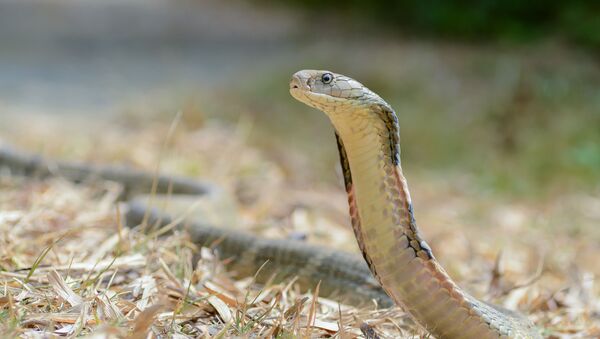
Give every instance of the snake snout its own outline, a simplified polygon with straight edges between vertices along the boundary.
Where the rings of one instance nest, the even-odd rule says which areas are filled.
[[[307,84],[303,84],[301,78],[294,74],[291,79],[289,84],[290,90],[296,89],[300,89],[308,87],[307,86]]]
[[[309,81],[311,77],[311,75],[308,71],[304,70],[303,71],[299,71],[293,74],[289,84],[290,88],[290,90],[295,90],[304,91],[302,92],[310,91],[311,87],[309,84]]]

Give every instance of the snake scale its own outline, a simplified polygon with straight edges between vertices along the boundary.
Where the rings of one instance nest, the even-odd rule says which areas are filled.
[[[374,300],[383,308],[398,304],[423,328],[438,338],[542,338],[537,329],[527,318],[515,312],[477,300],[455,284],[436,260],[430,248],[420,235],[415,221],[409,192],[400,164],[399,124],[395,112],[383,99],[352,78],[326,71],[303,70],[294,74],[290,83],[290,93],[298,100],[327,114],[334,126],[349,204],[351,221],[364,261],[351,254],[306,244],[300,241],[265,239],[240,231],[215,227],[201,220],[180,221],[178,226],[187,228],[194,243],[215,247],[222,258],[231,259],[230,269],[241,276],[253,275],[260,267],[259,281],[267,280],[275,273],[279,278],[295,276],[306,286],[313,286],[320,280],[322,293],[337,296],[346,302],[358,304]],[[127,226],[134,227],[146,221],[155,226],[166,225],[175,219],[158,209],[150,206],[136,196],[151,192],[153,185],[155,193],[202,197],[209,197],[217,188],[209,184],[180,177],[160,176],[124,167],[106,167],[51,160],[7,148],[0,148],[0,176],[7,174],[41,178],[59,176],[75,182],[106,180],[120,183],[123,189],[120,199],[126,204],[125,218]]]

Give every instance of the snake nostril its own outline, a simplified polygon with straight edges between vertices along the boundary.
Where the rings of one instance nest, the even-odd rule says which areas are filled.
[[[302,81],[297,76],[293,76],[291,80],[290,81],[289,85],[290,89],[300,89],[302,86]]]

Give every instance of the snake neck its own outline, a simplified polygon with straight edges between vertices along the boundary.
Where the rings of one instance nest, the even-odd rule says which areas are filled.
[[[332,120],[335,126],[350,208],[353,229],[360,248],[369,267],[388,295],[428,331],[439,337],[461,337],[465,334],[477,335],[472,337],[498,337],[478,314],[477,307],[490,308],[466,293],[455,284],[435,259],[431,250],[419,233],[415,220],[409,191],[399,160],[399,139],[397,122],[371,118],[372,112],[354,112],[350,125],[347,118],[341,121]]]
[[[363,255],[378,278],[381,279],[387,271],[384,264],[401,251],[414,252],[414,257],[424,262],[435,261],[432,251],[422,238],[416,224],[410,194],[399,160],[399,144],[389,145],[400,138],[389,137],[391,133],[398,133],[396,124],[392,130],[384,123],[370,123],[361,125],[354,124],[353,126],[340,125],[336,128],[341,161],[345,179],[353,228]],[[439,273],[445,275],[441,267],[435,266]]]

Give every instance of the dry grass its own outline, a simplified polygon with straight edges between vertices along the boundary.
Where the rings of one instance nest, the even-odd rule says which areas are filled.
[[[99,337],[120,337],[145,338],[149,332],[156,336],[195,337],[226,337],[239,336],[262,337],[327,337],[341,333],[353,337],[359,335],[366,321],[378,332],[396,336],[407,332],[409,328],[402,314],[398,310],[368,311],[355,309],[318,296],[318,289],[313,293],[300,293],[293,281],[262,286],[253,283],[252,278],[234,280],[218,258],[210,249],[200,248],[189,242],[185,233],[179,232],[163,238],[153,239],[135,229],[123,228],[116,216],[115,185],[109,184],[93,187],[79,186],[57,179],[27,182],[17,179],[4,178],[1,183],[1,222],[2,242],[0,279],[3,288],[0,299],[2,325],[1,330],[7,336],[35,337],[45,334],[68,336],[91,335]],[[198,262],[194,262],[194,254],[199,254]]]
[[[358,309],[318,296],[318,285],[303,294],[293,280],[277,284],[256,285],[251,277],[237,278],[211,249],[194,246],[183,231],[153,239],[136,229],[124,228],[119,220],[116,199],[120,187],[109,182],[78,186],[60,179],[34,181],[0,175],[0,328],[6,337],[81,336],[108,337],[296,337],[416,337],[424,335],[401,311]],[[598,249],[600,198],[584,194],[557,197],[548,201],[504,201],[493,196],[481,200],[467,178],[452,178],[451,182],[426,174],[410,175],[419,221],[438,257],[460,284],[487,300],[529,313],[550,338],[587,338],[600,336],[600,314]],[[230,193],[229,211],[241,226],[269,237],[306,236],[309,241],[324,242],[355,251],[354,239],[347,227],[345,199],[339,187],[294,187],[282,169],[266,155],[246,145],[243,125],[231,136],[231,129],[212,126],[190,129],[183,128],[175,135],[162,161],[163,172],[183,172],[217,181]],[[168,123],[149,125],[139,131],[127,128],[106,130],[101,139],[85,138],[86,129],[70,134],[70,140],[47,142],[67,128],[57,123],[32,124],[30,119],[26,125],[32,133],[26,137],[7,131],[8,140],[33,150],[42,148],[46,154],[106,162],[128,158],[137,166],[153,170]]]

